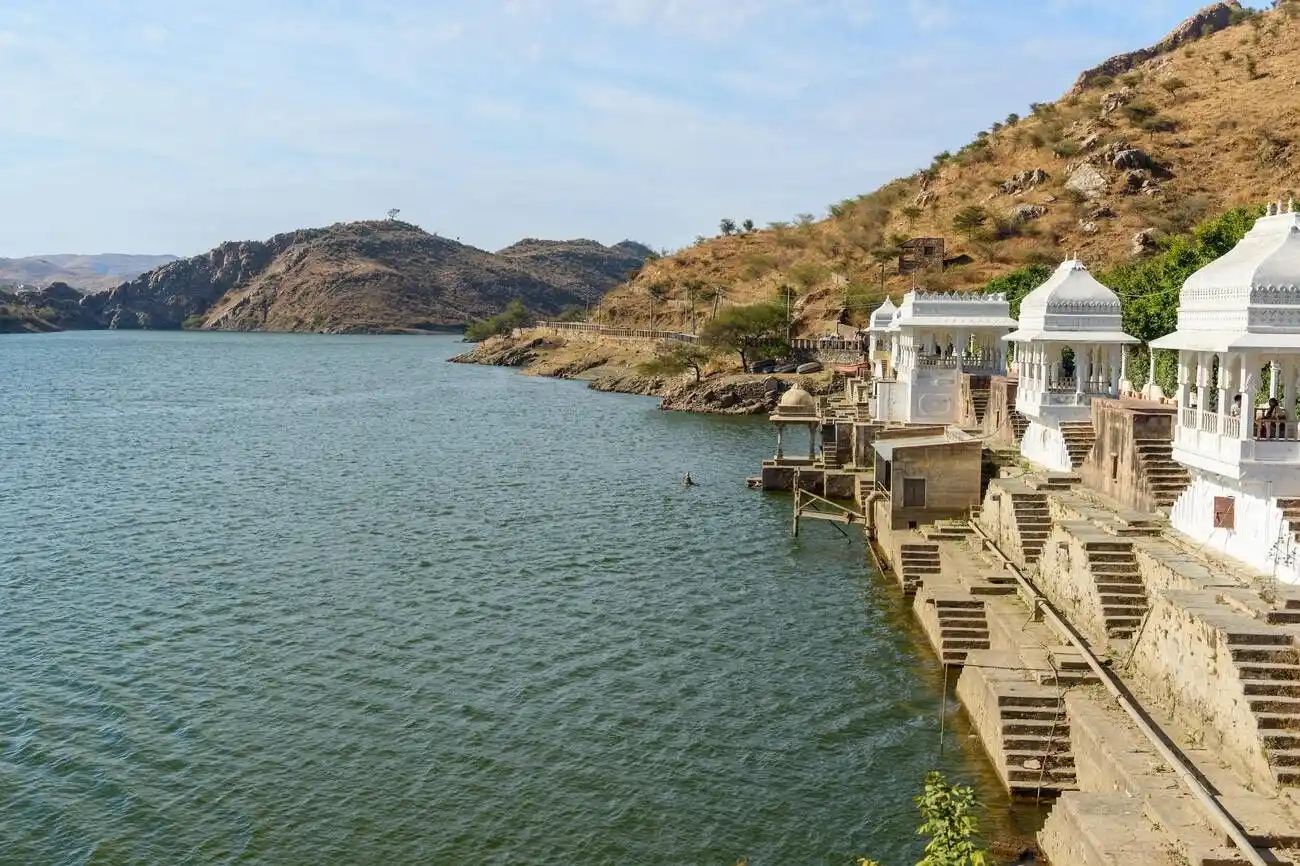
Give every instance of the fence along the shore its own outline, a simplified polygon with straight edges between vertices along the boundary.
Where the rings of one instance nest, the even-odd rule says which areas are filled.
[[[690,343],[697,343],[697,336],[679,332],[645,329],[625,328],[604,326],[592,323],[539,321],[536,327],[557,331],[577,331],[618,338],[654,340],[673,340]],[[791,339],[790,344],[793,349],[854,351],[862,349],[863,344],[861,340],[825,339],[800,339]]]

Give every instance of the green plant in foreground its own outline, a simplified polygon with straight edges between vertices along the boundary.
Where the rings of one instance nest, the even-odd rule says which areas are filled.
[[[931,838],[925,849],[925,856],[916,866],[987,866],[987,853],[975,843],[979,832],[974,791],[970,786],[949,785],[941,772],[933,771],[927,775],[923,792],[914,799],[923,819],[917,833]]]

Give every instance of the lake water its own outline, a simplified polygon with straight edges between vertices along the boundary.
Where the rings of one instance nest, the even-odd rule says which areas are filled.
[[[443,360],[463,347],[449,338],[97,332],[0,338],[0,864],[720,864],[851,864],[854,854],[907,864],[919,855],[912,800],[928,768],[940,767],[997,801],[997,791],[954,715],[939,756],[940,673],[892,589],[866,567],[863,547],[816,523],[789,537],[789,500],[746,490],[744,480],[775,442],[764,421],[660,413],[654,401]]]

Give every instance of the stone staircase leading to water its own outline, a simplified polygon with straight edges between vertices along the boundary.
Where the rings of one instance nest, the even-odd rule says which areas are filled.
[[[1280,498],[1275,501],[1278,508],[1282,511],[1284,519],[1287,523],[1287,527],[1298,545],[1300,545],[1300,499],[1286,499]]]
[[[1172,506],[1177,498],[1190,483],[1190,477],[1185,468],[1172,458],[1172,442],[1166,439],[1136,439],[1135,444],[1137,454],[1139,471],[1151,493],[1157,507],[1166,508]]]
[[[970,651],[989,649],[989,635],[984,601],[966,594],[940,594],[928,600],[935,610],[938,624],[941,661],[945,664],[963,665]]]
[[[1051,528],[1051,521],[1045,492],[1012,492],[1011,497],[1021,549],[1026,565],[1036,564],[1039,559]]]
[[[1029,687],[1012,694],[1001,694],[997,696],[1002,754],[1007,785],[1013,795],[1034,797],[1077,789],[1074,759],[1071,751],[1070,726],[1061,694],[1057,689],[1045,686],[1037,688]]]
[[[1023,441],[1024,435],[1029,425],[1029,420],[1026,416],[1011,408],[1009,419],[1015,440],[1019,442]]]
[[[1094,428],[1089,420],[1079,422],[1061,422],[1060,427],[1072,466],[1076,468],[1080,467],[1092,449],[1096,438]]]
[[[970,403],[973,416],[976,424],[982,424],[986,416],[990,395],[990,388],[986,386],[982,388],[972,388],[970,391]]]
[[[1300,652],[1288,633],[1269,634],[1251,631],[1227,634],[1227,645],[1238,672],[1243,690],[1257,724],[1267,760],[1279,785],[1300,785]],[[1288,601],[1288,609],[1300,613],[1300,604],[1293,608]]]
[[[1086,540],[1084,544],[1089,567],[1100,600],[1103,621],[1107,636],[1113,639],[1130,640],[1150,607],[1147,592],[1142,580],[1131,542],[1117,539],[1113,541]]]
[[[928,575],[939,574],[941,569],[939,547],[937,543],[926,541],[914,541],[900,544],[900,562],[898,573],[905,596],[912,596]]]

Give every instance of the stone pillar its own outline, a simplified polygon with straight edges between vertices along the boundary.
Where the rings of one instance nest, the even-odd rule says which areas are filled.
[[[809,423],[809,459],[812,460],[816,458],[816,447],[817,433],[819,425],[818,423]]]
[[[1243,441],[1254,437],[1254,395],[1259,374],[1260,360],[1258,356],[1252,353],[1246,353],[1241,356],[1239,379],[1239,392],[1241,396],[1240,424],[1238,438]]]
[[[1269,397],[1280,399],[1279,394],[1279,378],[1280,374],[1279,363],[1276,359],[1269,362]]]
[[[1091,366],[1092,362],[1091,353],[1091,347],[1075,348],[1074,362],[1075,366],[1075,386],[1076,402],[1082,402],[1077,398],[1088,390],[1084,384],[1090,379],[1092,372]]]
[[[1121,344],[1111,347],[1110,354],[1110,369],[1108,383],[1110,396],[1119,398],[1121,383],[1123,378],[1124,348]]]
[[[776,459],[780,461],[783,457],[783,434],[784,424],[780,422],[777,422],[777,440]]]
[[[1118,397],[1122,392],[1132,390],[1132,383],[1128,380],[1127,357],[1127,346],[1121,345],[1118,350],[1120,355],[1119,364],[1119,380],[1117,394]],[[1154,376],[1152,376],[1152,382],[1154,382]]]
[[[1177,399],[1180,410],[1179,415],[1180,422],[1182,415],[1181,409],[1190,406],[1190,393],[1192,373],[1190,353],[1183,350],[1179,350],[1178,362]]]
[[[1287,428],[1292,429],[1292,422],[1296,421],[1295,412],[1295,405],[1296,395],[1295,390],[1296,370],[1294,357],[1288,355],[1283,358],[1281,365],[1281,405],[1288,423]]]
[[[1231,380],[1233,355],[1228,353],[1221,353],[1217,355],[1219,364],[1217,378],[1219,420],[1218,418],[1217,432],[1222,436],[1226,431],[1226,421],[1230,408],[1231,396],[1229,390],[1229,384]]]
[[[970,337],[969,332],[958,330],[954,342],[954,350],[956,370],[959,376],[964,369],[964,355],[970,343]]]

